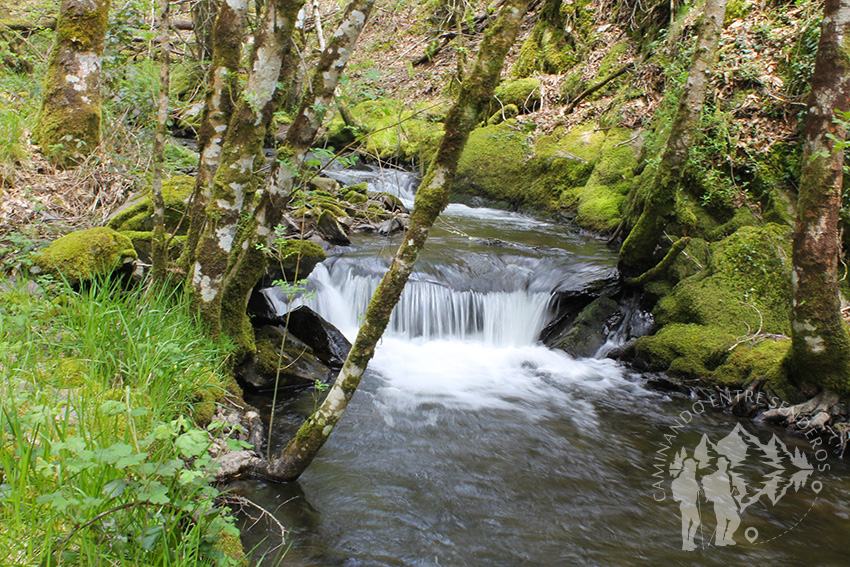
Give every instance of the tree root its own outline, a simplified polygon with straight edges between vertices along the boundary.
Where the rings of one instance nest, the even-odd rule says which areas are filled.
[[[784,424],[802,431],[814,430],[818,432],[828,433],[832,429],[828,426],[839,413],[839,397],[834,393],[824,390],[813,398],[803,403],[792,406],[769,409],[758,416],[755,421],[778,424]],[[844,433],[838,436],[844,439],[843,444],[846,444],[846,428],[840,428]]]

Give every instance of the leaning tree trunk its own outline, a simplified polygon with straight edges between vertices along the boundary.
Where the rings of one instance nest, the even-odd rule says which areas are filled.
[[[217,15],[212,34],[212,60],[207,76],[207,88],[201,126],[198,133],[198,150],[200,156],[189,216],[190,224],[179,265],[187,271],[194,262],[194,255],[205,221],[204,212],[211,196],[211,184],[218,166],[226,133],[239,93],[238,77],[249,0],[231,0],[227,2],[222,1],[216,10]]]
[[[322,55],[311,81],[312,91],[305,94],[295,119],[288,131],[286,139],[278,150],[276,161],[258,203],[245,200],[241,215],[242,221],[237,232],[240,239],[233,247],[235,255],[224,280],[220,317],[223,327],[231,330],[230,335],[236,344],[244,350],[253,346],[253,337],[246,312],[250,292],[259,280],[266,266],[264,254],[257,248],[257,244],[270,244],[275,227],[279,224],[297,178],[297,174],[330,106],[341,75],[372,9],[375,0],[352,0],[345,10],[341,21]]]
[[[645,199],[641,214],[622,246],[619,256],[620,270],[627,276],[637,275],[652,267],[654,251],[669,218],[673,215],[677,192],[693,141],[720,39],[726,7],[726,0],[707,0],[699,29],[698,45],[691,64],[690,72],[667,138],[666,145],[656,170],[652,173],[648,183],[641,188]]]
[[[189,280],[190,299],[193,306],[199,312],[202,322],[212,336],[219,336],[222,330],[220,313],[224,278],[227,271],[243,203],[252,199],[257,183],[256,171],[262,159],[262,146],[266,131],[274,110],[273,99],[283,58],[289,49],[296,16],[304,0],[276,0],[268,3],[262,25],[255,36],[255,46],[248,81],[231,119],[221,151],[222,156],[214,177],[203,230],[195,251],[195,261],[190,271]],[[233,329],[227,328],[228,335],[238,335],[251,331],[245,328]]]
[[[850,0],[826,0],[804,131],[804,154],[797,208],[798,212],[793,244],[793,286],[794,298],[791,311],[792,345],[787,361],[792,378],[799,384],[809,384],[844,395],[850,393],[850,336],[841,314],[837,280],[837,264],[839,252],[838,222],[841,205],[846,121],[836,123],[835,114],[850,112],[850,53],[847,49],[847,42],[850,37]]]
[[[153,150],[153,166],[151,187],[152,199],[154,207],[154,227],[151,246],[151,256],[152,260],[151,279],[156,284],[165,284],[167,258],[167,247],[165,229],[165,207],[162,192],[162,176],[167,129],[170,75],[169,61],[170,55],[170,18],[169,14],[170,0],[160,0],[159,35],[160,79],[156,131]]]
[[[100,83],[102,56],[111,0],[62,0],[56,27],[56,38],[50,53],[42,98],[42,103],[34,138],[45,156],[58,166],[65,167],[73,165],[94,151],[101,141],[101,106]]]
[[[448,204],[450,187],[456,171],[459,157],[483,107],[490,98],[499,79],[505,56],[513,43],[530,0],[508,0],[502,7],[496,24],[490,28],[482,41],[478,57],[469,77],[462,84],[457,101],[446,117],[445,133],[437,153],[418,191],[409,227],[389,269],[372,298],[356,340],[335,382],[321,406],[307,420],[277,459],[270,463],[264,475],[279,481],[296,480],[312,461],[327,439],[343,413],[361,378],[389,321],[390,315],[408,279],[418,255],[425,243],[431,227],[439,214]]]

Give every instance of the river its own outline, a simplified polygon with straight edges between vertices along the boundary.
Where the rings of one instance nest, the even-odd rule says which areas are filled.
[[[608,359],[575,359],[537,344],[537,336],[551,316],[548,299],[555,290],[575,289],[611,273],[617,257],[603,242],[566,226],[510,212],[451,204],[438,223],[361,386],[326,446],[298,482],[284,485],[242,481],[232,488],[272,511],[289,531],[282,565],[371,566],[728,565],[742,563],[786,565],[848,565],[846,543],[850,537],[850,467],[805,438],[785,436],[782,431],[740,421],[706,403],[647,390],[644,377]],[[316,269],[309,279],[316,296],[307,303],[353,340],[360,315],[399,241],[365,234]],[[693,531],[694,551],[683,551],[682,514],[672,490],[677,453],[706,465],[697,471],[702,484],[692,495],[700,522]],[[709,481],[723,455],[730,457],[731,486],[743,487],[731,509],[742,521],[730,536],[735,545],[716,546],[717,505]],[[309,391],[284,403],[278,410],[271,446],[278,450],[317,402]],[[373,188],[393,192],[410,202],[416,180],[402,171],[334,172],[345,183],[367,179]],[[245,543],[265,565],[274,565],[280,553],[261,522],[246,530]],[[268,414],[267,399],[249,399]]]

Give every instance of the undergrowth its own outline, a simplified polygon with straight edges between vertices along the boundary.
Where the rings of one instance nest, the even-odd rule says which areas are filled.
[[[35,291],[23,284],[0,282],[0,429],[0,554],[4,565],[225,566],[239,564],[231,550],[222,549],[221,541],[238,542],[238,533],[226,508],[216,505],[217,491],[210,483],[213,464],[208,452],[217,424],[201,429],[192,418],[201,407],[225,396],[227,379],[220,368],[231,347],[206,340],[177,294],[136,290],[127,292],[114,285],[96,284],[78,294],[62,286],[47,286],[48,291]]]

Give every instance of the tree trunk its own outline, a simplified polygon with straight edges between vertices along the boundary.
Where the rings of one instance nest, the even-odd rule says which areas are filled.
[[[50,53],[42,98],[42,103],[34,138],[41,147],[43,154],[55,164],[61,167],[71,166],[87,156],[99,145],[101,137],[101,107],[100,80],[103,50],[110,4],[110,0],[62,0],[57,25],[55,42]]]
[[[215,49],[214,27],[217,21],[217,11],[223,5],[227,5],[227,2],[218,2],[215,0],[196,0],[191,9],[193,28],[195,35],[196,41],[200,48],[200,54],[202,61],[214,53]]]
[[[648,172],[651,176],[641,192],[645,195],[642,212],[621,248],[619,258],[621,272],[627,276],[637,275],[652,267],[654,252],[668,220],[674,213],[676,196],[696,130],[721,34],[726,7],[726,0],[707,0],[699,28],[698,45],[691,64],[690,72],[667,138],[666,145],[657,168],[654,172]]]
[[[353,0],[347,7],[341,21],[321,58],[310,83],[312,91],[305,94],[298,113],[287,133],[287,138],[278,150],[276,161],[258,203],[246,200],[242,206],[241,222],[238,228],[239,241],[234,245],[235,254],[224,280],[220,317],[223,326],[232,330],[241,329],[237,335],[231,330],[231,337],[242,349],[251,348],[250,324],[246,315],[246,306],[252,289],[262,275],[266,265],[264,253],[256,248],[258,243],[269,244],[275,228],[281,220],[303,161],[333,100],[334,92],[344,69],[374,4],[374,0]]]
[[[190,226],[179,265],[187,271],[194,262],[194,255],[205,221],[205,210],[211,196],[211,184],[218,166],[226,133],[239,93],[238,79],[243,39],[245,32],[248,0],[232,0],[220,4],[212,34],[213,42],[212,60],[207,78],[208,89],[206,94],[201,126],[198,133],[198,149],[200,157],[189,217]]]
[[[151,256],[152,260],[151,279],[156,284],[165,284],[167,257],[167,247],[164,221],[165,207],[162,192],[162,175],[167,128],[170,77],[169,76],[170,41],[169,15],[170,0],[160,0],[159,33],[160,81],[157,117],[157,124],[153,150],[153,165],[151,189],[154,212],[154,227],[151,245]]]
[[[417,193],[414,210],[411,215],[409,227],[389,269],[372,298],[356,340],[339,375],[319,409],[311,415],[275,461],[269,464],[267,476],[279,481],[296,480],[312,461],[331,433],[344,411],[374,353],[376,345],[382,335],[432,226],[438,215],[448,204],[450,187],[457,168],[458,159],[484,105],[490,98],[499,79],[505,56],[515,39],[528,5],[528,0],[508,0],[501,9],[497,22],[488,32],[482,41],[478,57],[469,77],[462,84],[458,99],[445,120],[445,133],[437,153]]]
[[[804,152],[793,246],[793,260],[792,346],[787,360],[792,379],[800,385],[809,384],[844,395],[850,393],[850,336],[841,314],[837,282],[837,264],[839,252],[838,221],[841,204],[846,120],[836,123],[835,114],[850,112],[850,54],[845,43],[850,35],[850,0],[826,0],[804,131]]]
[[[273,99],[283,58],[289,49],[296,16],[304,0],[276,0],[268,3],[262,24],[255,36],[255,46],[247,83],[227,129],[206,212],[206,220],[195,253],[195,261],[190,271],[190,301],[200,314],[202,322],[213,337],[221,334],[221,305],[223,284],[243,204],[252,199],[258,181],[255,172],[262,157],[262,146],[266,131],[274,110]],[[238,337],[250,332],[249,328],[225,329],[231,336]]]

